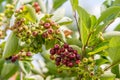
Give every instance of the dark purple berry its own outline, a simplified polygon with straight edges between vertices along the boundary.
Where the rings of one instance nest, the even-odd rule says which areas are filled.
[[[38,7],[35,7],[36,12],[38,13],[40,10],[40,6],[36,6]]]
[[[77,56],[74,54],[70,54],[69,57],[71,59],[73,59]]]
[[[75,63],[78,64],[80,63],[80,60],[76,60]]]
[[[18,58],[18,56],[12,56],[11,61],[11,62],[15,62]]]
[[[80,60],[80,55],[78,53],[76,56],[77,61],[78,60]]]
[[[62,62],[65,66],[66,65],[67,61],[64,59],[63,58]]]
[[[58,50],[57,50],[56,54],[60,55],[61,53],[60,49]]]
[[[60,48],[61,52],[65,52],[65,48],[61,48],[61,50]]]
[[[60,57],[63,58],[65,57],[65,54],[60,54]]]
[[[64,52],[64,55],[67,56],[68,56],[69,52]]]
[[[44,28],[48,29],[48,27],[49,29],[51,25],[49,24],[51,23],[44,23]]]
[[[73,53],[76,54],[78,53],[77,50],[73,50]]]
[[[71,51],[72,53],[73,49],[72,47],[68,47],[67,49],[70,53]]]
[[[51,49],[50,52],[51,55],[54,55],[55,54],[55,50],[53,49]]]
[[[57,62],[61,62],[61,58],[60,57],[56,57],[55,61]]]
[[[68,48],[69,46],[66,42],[64,45],[64,48]]]
[[[59,66],[60,64],[60,62],[56,62],[56,65]]]

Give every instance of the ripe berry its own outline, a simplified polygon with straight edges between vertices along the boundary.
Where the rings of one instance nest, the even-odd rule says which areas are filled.
[[[69,62],[68,65],[69,67],[73,67],[73,63],[71,62]]]
[[[55,54],[55,50],[53,49],[51,49],[50,52],[51,55],[54,55]]]
[[[59,66],[60,64],[60,62],[56,62],[56,65]]]
[[[49,29],[51,25],[49,24],[51,23],[44,23],[44,28],[48,29],[48,27]]]
[[[68,48],[69,46],[66,42],[64,45],[64,48]]]
[[[67,56],[68,56],[69,52],[64,52],[64,55]]]
[[[14,55],[16,56],[12,56],[11,61],[11,62],[15,62],[18,58],[18,56]]]
[[[32,56],[31,52],[27,52],[26,55],[27,56],[29,57]]]
[[[65,48],[61,48],[61,50],[60,48],[61,52],[65,52]]]
[[[61,53],[60,49],[58,50],[57,50],[56,54],[60,55]]]
[[[53,32],[53,29],[49,29],[46,31],[50,34],[54,33]]]
[[[74,54],[70,54],[69,57],[71,59],[73,59],[77,56]]]
[[[76,56],[77,61],[78,60],[80,60],[80,55],[78,53]]]
[[[78,64],[80,63],[80,60],[77,60],[75,61],[77,65]]]
[[[60,57],[56,57],[55,61],[57,62],[61,62],[61,58]]]
[[[70,53],[71,51],[72,53],[73,49],[72,47],[68,47],[67,49]]]
[[[38,2],[34,2],[33,6],[35,7],[39,6]]]
[[[78,53],[77,50],[73,50],[73,53],[76,54]]]
[[[36,6],[38,7],[35,7],[36,12],[39,12],[40,10],[40,6]]]

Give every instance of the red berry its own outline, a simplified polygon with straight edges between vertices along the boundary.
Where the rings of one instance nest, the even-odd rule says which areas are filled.
[[[66,42],[64,45],[64,48],[68,48],[69,46]]]
[[[37,36],[39,34],[37,33],[39,32],[36,31],[32,32],[33,37],[34,36]]]
[[[29,57],[32,56],[31,52],[27,52],[26,55],[27,56]]]
[[[65,54],[60,54],[60,57],[63,58],[65,57]]]
[[[69,67],[73,67],[73,63],[71,62],[69,62],[68,65]]]
[[[42,35],[43,38],[47,38],[48,37],[48,33],[46,32],[45,31]]]
[[[61,53],[60,49],[56,51],[58,52],[56,54],[60,55]]]
[[[48,29],[48,27],[49,29],[51,25],[49,24],[51,23],[44,23],[44,28]]]
[[[18,56],[12,56],[11,61],[11,62],[15,62],[18,58]]]
[[[54,47],[54,49],[59,49],[59,44],[55,44]]]
[[[51,49],[50,52],[51,55],[54,55],[55,54],[55,50],[53,49]]]
[[[76,56],[77,61],[78,60],[80,60],[80,55],[78,53]]]
[[[80,60],[77,60],[75,61],[77,65],[78,64],[80,63]]]
[[[62,62],[65,66],[66,65],[67,61],[64,59],[63,58]]]
[[[68,56],[69,52],[64,52],[64,55],[67,56]]]
[[[60,62],[56,62],[56,65],[59,66],[60,64]]]
[[[78,53],[77,50],[73,50],[73,53],[76,54]]]
[[[35,7],[39,6],[38,2],[34,2],[33,6]]]
[[[36,6],[38,7],[35,7],[36,12],[38,13],[40,10],[40,6]]]
[[[74,54],[70,54],[69,57],[71,59],[73,59],[77,56]]]
[[[53,32],[53,29],[49,29],[46,31],[50,34],[54,33]]]

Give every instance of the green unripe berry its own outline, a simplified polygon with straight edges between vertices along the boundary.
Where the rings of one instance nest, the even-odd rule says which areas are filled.
[[[83,58],[83,63],[88,63],[88,59],[87,58]]]
[[[88,60],[89,62],[93,62],[94,61],[92,57],[89,57]]]

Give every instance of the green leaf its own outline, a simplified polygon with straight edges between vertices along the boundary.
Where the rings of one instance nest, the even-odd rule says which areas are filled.
[[[100,78],[100,80],[115,80],[115,74],[110,73],[107,73],[103,74]]]
[[[0,59],[0,75],[2,70],[5,60],[4,59]]]
[[[90,25],[91,22],[89,13],[88,15],[88,12],[85,11],[82,7],[78,6],[77,9],[78,14],[80,18],[80,21],[82,21],[84,25],[88,28],[90,28],[91,23]],[[80,22],[79,21],[79,23],[80,23]]]
[[[118,15],[120,12],[120,6],[113,6],[115,7],[111,7],[107,9],[103,12],[102,11],[101,15],[98,20],[98,24],[101,22],[107,20],[105,19],[109,20],[113,19],[118,16],[120,15]]]
[[[101,66],[101,65],[106,63],[109,62],[107,59],[101,58],[96,60],[96,65]]]
[[[26,13],[24,15],[27,19],[33,22],[36,22],[37,20],[35,9],[30,5],[28,3],[26,6],[25,4],[25,9]]]
[[[19,53],[20,47],[18,44],[18,38],[17,38],[15,33],[13,31],[9,36],[8,40],[6,42],[5,47],[3,53],[3,58],[7,58],[17,53],[18,51]]]
[[[103,43],[98,44],[96,48],[91,52],[87,53],[90,55],[93,55],[100,52],[109,48],[108,43],[107,42],[103,42]]]
[[[116,31],[120,31],[120,24],[118,24],[114,30]]]
[[[116,74],[116,78],[120,78],[120,65],[115,65],[117,66],[114,66],[111,70],[112,73]]]
[[[90,16],[91,22],[91,26],[90,30],[92,31],[93,30],[95,25],[97,21],[97,18],[93,15]]]
[[[120,6],[120,0],[116,0],[113,2],[113,6]]]
[[[43,0],[37,0],[43,13],[46,13],[46,7]]]
[[[58,21],[63,18],[65,14],[65,10],[63,8],[59,8],[61,9],[58,9],[54,12],[52,17],[50,18],[54,21]]]
[[[63,17],[63,18],[56,22],[61,25],[66,25],[72,23],[72,19],[67,17]]]
[[[70,0],[73,10],[76,10],[79,3],[79,1],[77,0]]]
[[[120,46],[119,41],[120,41],[120,37],[115,37],[111,39],[109,45],[110,48],[108,49],[109,57],[111,58],[112,62],[113,65],[114,63],[114,66],[118,64],[119,64],[120,60],[120,53],[119,55],[120,50]]]
[[[103,33],[104,40],[105,39],[110,39],[114,37],[120,37],[120,32],[118,31],[111,31],[109,32]]]
[[[15,74],[18,69],[18,66],[14,65],[16,64],[10,63],[5,63],[1,72],[1,75],[3,79],[8,79],[10,77]]]
[[[53,9],[56,9],[63,5],[67,0],[53,0]]]

